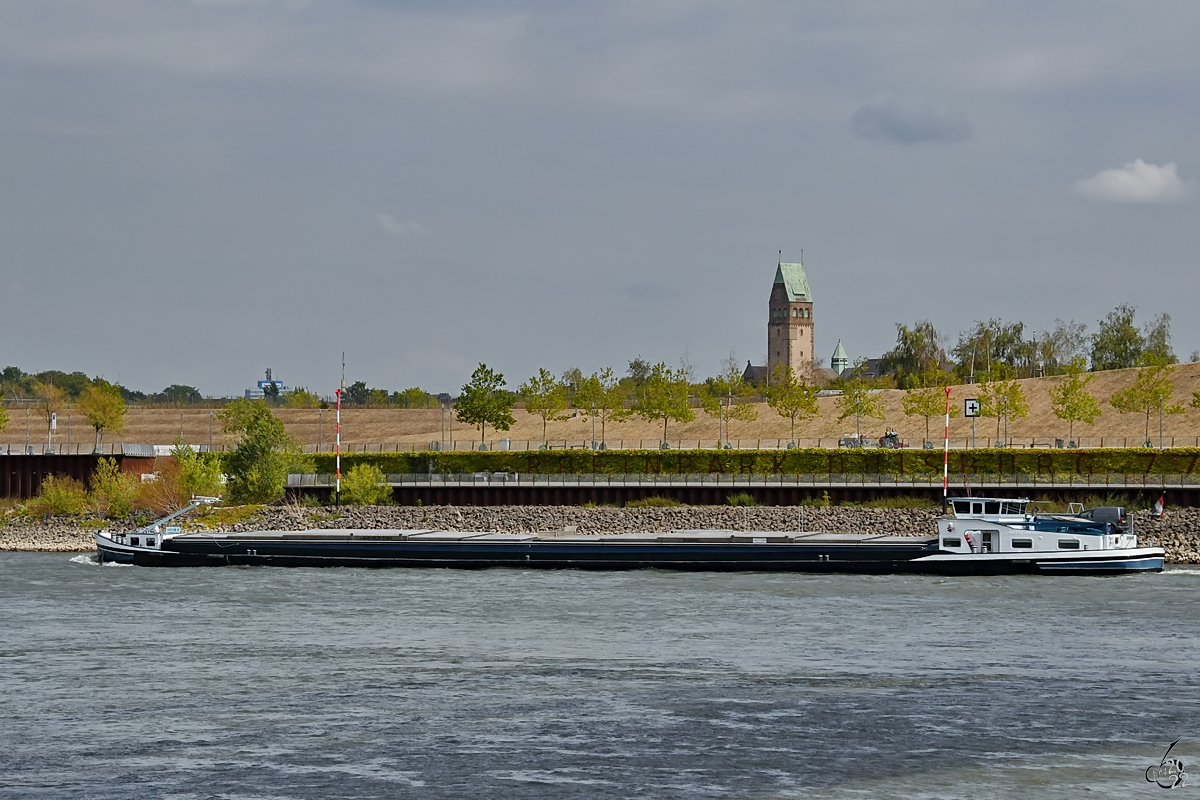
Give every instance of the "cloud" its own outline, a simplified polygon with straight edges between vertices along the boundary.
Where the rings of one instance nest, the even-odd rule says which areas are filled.
[[[398,238],[422,238],[429,235],[428,229],[416,220],[398,220],[390,214],[380,213],[376,215],[376,221],[385,232]]]
[[[1077,194],[1096,200],[1127,203],[1169,203],[1186,201],[1194,195],[1195,181],[1184,181],[1178,176],[1176,163],[1167,163],[1160,166],[1137,159],[1120,167],[1104,170],[1089,178],[1074,184],[1073,191]]]
[[[860,136],[873,141],[906,144],[933,142],[945,143],[964,141],[972,135],[972,127],[966,116],[961,112],[941,106],[915,103],[897,99],[889,99],[864,105],[855,112],[851,119],[851,128]]]

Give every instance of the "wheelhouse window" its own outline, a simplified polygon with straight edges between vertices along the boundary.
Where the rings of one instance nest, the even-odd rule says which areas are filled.
[[[954,509],[957,514],[970,514],[970,501],[954,501]]]
[[[140,537],[131,537],[130,542],[131,546],[140,546]]]
[[[1032,539],[1011,539],[1011,547],[1014,549],[1033,549],[1033,543]]]
[[[1080,549],[1080,540],[1076,539],[1058,539],[1058,549],[1067,549],[1076,550]]]
[[[957,538],[944,538],[942,541],[942,546],[945,548],[957,548],[961,547],[961,539]]]
[[[985,503],[985,513],[988,514],[995,515],[1000,514],[1000,503],[997,501],[990,501]]]

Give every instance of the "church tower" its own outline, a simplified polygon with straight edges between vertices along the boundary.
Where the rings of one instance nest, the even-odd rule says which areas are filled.
[[[770,316],[768,325],[767,374],[769,382],[777,366],[783,364],[789,365],[797,376],[807,380],[813,380],[815,365],[813,302],[803,264],[779,262],[769,301]]]

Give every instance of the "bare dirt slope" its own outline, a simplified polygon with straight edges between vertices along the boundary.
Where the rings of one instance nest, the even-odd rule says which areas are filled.
[[[438,409],[348,409],[343,412],[343,443],[356,450],[366,445],[387,450],[422,447],[442,438],[442,412]],[[169,445],[181,432],[188,443],[208,444],[211,412],[207,409],[155,409],[130,409],[125,432],[118,436],[108,435],[105,440]],[[1104,413],[1094,426],[1076,425],[1075,436],[1084,446],[1141,444],[1145,422],[1143,415],[1120,415],[1106,402],[1112,393],[1130,384],[1137,370],[1098,373],[1088,389],[1101,401]],[[1017,444],[1067,437],[1067,424],[1054,417],[1047,391],[1059,378],[1021,380],[1031,407],[1030,417],[1010,423],[1009,436]],[[1165,417],[1166,443],[1190,446],[1200,444],[1200,411],[1187,406],[1194,391],[1200,391],[1200,363],[1180,365],[1175,374],[1175,401],[1183,403],[1188,412]],[[280,409],[278,413],[290,433],[304,443],[332,448],[335,431],[333,411]],[[788,440],[789,422],[763,404],[755,422],[733,422],[729,437],[745,446],[775,446]],[[903,415],[900,391],[885,391],[884,395],[885,419],[863,421],[863,434],[878,436],[888,427],[895,428],[910,445],[918,447],[925,436],[925,420]],[[834,397],[820,398],[821,418],[798,424],[796,432],[800,445],[832,445],[841,434],[855,430],[855,419],[838,421]],[[717,420],[696,409],[695,421],[668,425],[668,438],[685,446],[713,446],[718,434]],[[652,446],[661,439],[662,425],[635,419],[608,426],[607,438],[614,446]],[[25,409],[9,409],[11,419],[7,432],[0,433],[0,443],[23,446],[28,426],[32,443],[45,442],[44,424],[33,414],[27,422]],[[516,409],[516,425],[504,434],[488,430],[489,441],[506,435],[519,447],[542,442],[542,420]],[[580,412],[574,418],[548,423],[548,435],[552,441],[582,443],[592,438],[592,423]],[[92,442],[93,433],[79,414],[60,414],[56,444],[65,445],[69,418],[72,445]],[[452,421],[449,413],[444,417],[460,447],[480,438],[477,430]],[[979,445],[996,438],[996,420],[980,419],[976,425]],[[970,421],[960,417],[951,421],[951,436],[961,442],[972,434]],[[952,397],[956,407],[973,394],[970,386],[955,386]],[[219,419],[211,423],[213,444],[232,442],[221,432]],[[940,417],[930,421],[931,439],[941,441],[942,421]],[[1158,417],[1151,420],[1152,437],[1157,444]]]

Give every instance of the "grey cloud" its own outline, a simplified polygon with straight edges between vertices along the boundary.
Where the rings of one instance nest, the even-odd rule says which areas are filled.
[[[972,136],[972,126],[964,113],[941,106],[929,104],[920,104],[898,99],[889,99],[864,105],[855,112],[851,119],[851,128],[860,136],[873,141],[912,144],[931,142],[944,143],[964,141]]]

